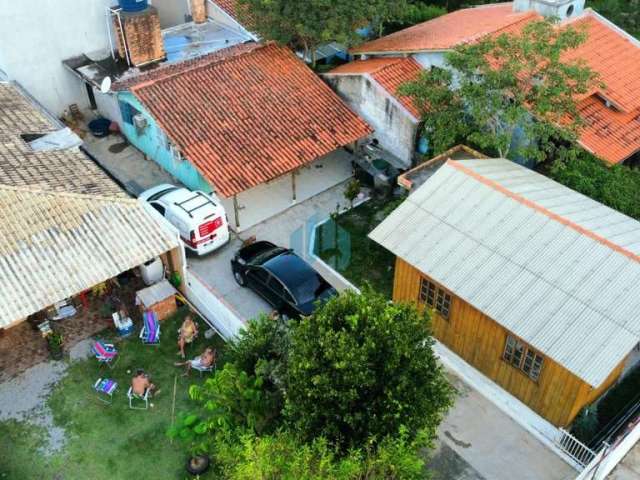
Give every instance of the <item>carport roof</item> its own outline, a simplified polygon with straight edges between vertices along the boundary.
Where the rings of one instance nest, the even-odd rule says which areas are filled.
[[[182,68],[177,67],[130,88],[180,151],[216,189],[218,193],[227,198],[284,175],[371,133],[369,126],[347,107],[333,91],[287,48],[273,44],[245,44],[201,59]]]

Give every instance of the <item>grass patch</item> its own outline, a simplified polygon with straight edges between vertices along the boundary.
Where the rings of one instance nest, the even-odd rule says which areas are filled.
[[[116,343],[121,357],[113,370],[99,366],[93,358],[72,363],[65,376],[54,388],[48,400],[56,425],[65,428],[67,440],[64,450],[49,457],[35,453],[41,444],[42,433],[27,422],[5,422],[0,424],[0,452],[12,452],[8,460],[0,456],[0,479],[48,478],[110,480],[117,478],[148,478],[181,479],[186,477],[184,466],[187,456],[184,444],[170,442],[164,433],[170,427],[174,378],[177,374],[175,412],[194,410],[195,405],[188,397],[188,386],[205,381],[194,371],[189,378],[182,377],[183,370],[173,365],[179,359],[176,346],[177,331],[187,311],[183,309],[174,317],[162,322],[162,342],[159,347],[145,346],[135,337]],[[152,380],[160,389],[159,395],[151,400],[154,406],[147,411],[129,410],[126,394],[132,375],[137,368],[144,368],[151,376]],[[114,379],[120,383],[111,406],[101,403],[92,389],[93,383],[104,375]],[[188,347],[187,356],[193,357],[201,353],[206,345],[213,345],[221,355],[224,345],[223,340],[217,336],[210,340],[203,338],[206,325],[201,319],[199,323],[201,333],[195,344]]]
[[[339,216],[336,221],[332,220],[318,227],[316,235],[315,253],[355,285],[361,287],[368,283],[375,289],[389,298],[392,298],[394,267],[395,256],[366,236],[390,213],[388,208],[393,201],[383,197],[375,197],[359,206],[354,208]]]

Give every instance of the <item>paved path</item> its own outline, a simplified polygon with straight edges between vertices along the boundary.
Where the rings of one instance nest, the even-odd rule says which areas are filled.
[[[434,458],[434,468],[443,469],[439,472],[442,479],[449,478],[499,480],[566,480],[573,479],[578,475],[575,470],[487,399],[456,376],[449,372],[450,379],[458,393],[455,404],[439,428],[440,453]],[[439,461],[438,455],[444,455],[449,461]],[[459,469],[463,472],[461,477],[452,476]]]
[[[143,153],[124,139],[120,134],[111,134],[103,138],[96,138],[89,134],[85,139],[83,146],[98,163],[102,167],[110,173],[132,196],[136,197],[142,192],[159,184],[166,183],[180,185],[180,182],[153,161],[145,158]]]
[[[268,240],[277,245],[292,248],[302,257],[308,260],[338,290],[344,289],[346,285],[329,270],[324,269],[321,265],[314,265],[307,254],[312,230],[318,222],[327,218],[339,202],[346,203],[343,194],[345,184],[340,184],[312,198],[298,204],[284,212],[253,227],[242,233],[239,237],[232,235],[232,239],[228,245],[204,257],[189,257],[188,262],[190,268],[215,291],[245,320],[253,318],[262,313],[269,313],[272,309],[261,297],[249,290],[238,286],[233,277],[230,267],[230,260],[246,239],[254,237],[258,240]]]

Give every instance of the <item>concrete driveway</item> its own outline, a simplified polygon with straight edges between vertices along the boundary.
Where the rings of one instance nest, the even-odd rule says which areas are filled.
[[[577,472],[515,421],[478,392],[472,388],[452,372],[447,373],[457,392],[456,402],[440,426],[438,432],[439,440],[437,449],[432,456],[430,466],[434,473],[433,480],[571,480],[577,476]]]
[[[294,249],[298,255],[305,259],[338,290],[342,290],[346,287],[331,271],[318,264],[308,255],[311,232],[318,222],[327,218],[338,204],[344,205],[346,201],[343,195],[345,185],[342,183],[316,196],[295,205],[286,211],[243,232],[240,237],[232,234],[232,240],[223,248],[204,257],[189,256],[188,267],[210,287],[217,295],[225,300],[242,320],[254,318],[262,313],[269,313],[273,310],[263,299],[250,290],[239,286],[235,281],[231,272],[230,261],[244,240],[254,237],[258,240],[267,240],[277,245]]]

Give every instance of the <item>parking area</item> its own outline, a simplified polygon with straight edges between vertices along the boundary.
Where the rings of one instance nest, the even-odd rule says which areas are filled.
[[[277,245],[294,249],[298,255],[304,258],[338,290],[343,290],[346,286],[330,272],[308,255],[312,229],[320,221],[328,217],[338,204],[345,205],[344,193],[345,184],[340,184],[312,198],[298,204],[286,211],[251,228],[237,236],[233,234],[231,241],[226,246],[211,254],[203,257],[190,256],[188,260],[189,269],[206,282],[215,293],[220,297],[244,320],[254,318],[262,313],[270,313],[271,307],[256,294],[245,288],[240,287],[234,280],[230,267],[230,260],[245,240],[253,238],[260,240],[267,240]]]

